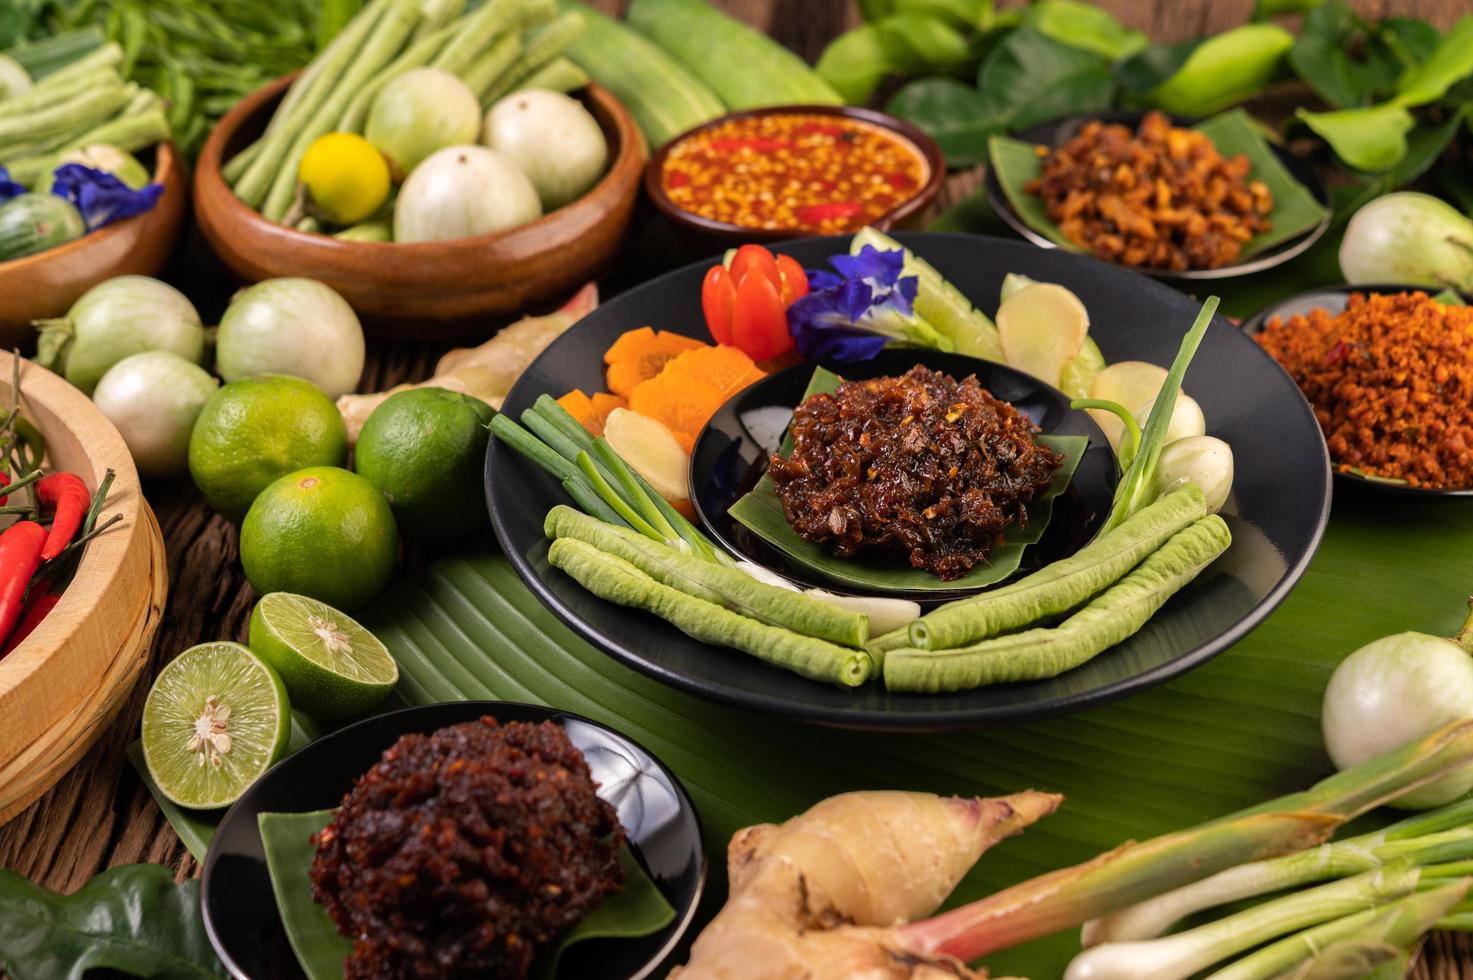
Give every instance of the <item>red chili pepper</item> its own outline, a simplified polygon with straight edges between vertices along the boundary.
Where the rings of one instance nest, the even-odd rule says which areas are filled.
[[[20,618],[26,588],[42,563],[42,549],[47,539],[47,531],[40,524],[30,521],[19,521],[0,534],[0,637],[9,638]]]
[[[29,636],[59,602],[61,598],[60,594],[52,593],[49,589],[49,585],[44,579],[38,582],[25,602],[24,611],[13,633],[5,644],[0,656],[7,654],[17,647],[25,638]]]
[[[806,224],[817,224],[830,219],[847,219],[859,214],[862,210],[862,205],[852,202],[833,202],[802,207],[798,208],[796,213],[799,220]]]
[[[718,265],[709,270],[702,285],[702,307],[708,327],[718,343],[737,347],[756,361],[771,360],[792,349],[793,341],[787,325],[786,310],[791,303],[808,292],[806,273],[797,261],[786,255],[776,255],[759,245],[744,245],[735,252],[729,267]]]
[[[73,539],[91,505],[92,495],[80,478],[73,473],[59,472],[44,477],[35,484],[37,501],[42,504],[54,508],[51,527],[41,554],[42,560],[50,560],[58,556]]]
[[[0,472],[0,487],[9,486],[10,482],[8,475],[3,472]],[[8,503],[8,494],[6,495],[0,495],[0,506],[3,506]]]
[[[712,140],[709,145],[710,149],[719,153],[727,153],[750,149],[758,153],[768,153],[787,148],[791,145],[789,141],[777,138],[751,137],[747,138],[731,138]]]

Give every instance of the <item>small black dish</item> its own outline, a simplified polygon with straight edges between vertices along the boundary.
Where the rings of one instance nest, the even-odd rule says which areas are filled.
[[[1254,273],[1278,266],[1305,252],[1325,234],[1331,223],[1329,192],[1313,170],[1281,146],[1270,143],[1270,148],[1296,181],[1305,187],[1315,199],[1327,209],[1325,217],[1312,228],[1244,262],[1213,269],[1174,271],[1132,267],[1133,271],[1164,280],[1181,281],[1225,279]],[[1018,140],[1056,148],[1074,137],[1085,123],[1092,121],[1126,125],[1135,130],[1146,114],[1146,110],[1114,110],[1105,112],[1071,116],[1039,124],[1009,135]],[[989,206],[1019,235],[1038,246],[1053,249],[1060,246],[1027,224],[1012,206],[990,165],[986,173],[984,186]],[[1190,127],[1202,121],[1201,117],[1167,114],[1175,127]]]
[[[674,774],[632,740],[588,718],[543,706],[511,702],[475,701],[425,705],[372,717],[318,739],[271,768],[224,815],[202,866],[201,902],[207,934],[222,962],[236,980],[287,980],[304,977],[278,914],[256,819],[261,812],[302,812],[336,807],[353,784],[403,734],[424,733],[491,714],[501,721],[556,722],[585,756],[602,797],[616,807],[633,853],[677,912],[674,921],[660,932],[636,939],[588,939],[569,948],[560,962],[558,977],[644,978],[654,973],[691,925],[704,887],[706,864],[695,806]]]
[[[1241,328],[1246,335],[1253,336],[1261,332],[1271,319],[1307,314],[1316,309],[1323,309],[1333,316],[1343,311],[1351,292],[1374,294],[1414,291],[1437,293],[1442,291],[1434,287],[1387,284],[1355,284],[1341,283],[1313,288],[1276,302],[1243,321]],[[1407,499],[1473,497],[1473,487],[1459,489],[1418,487],[1392,480],[1341,470],[1332,459],[1332,471],[1343,486],[1379,494],[1383,493]],[[1473,297],[1458,293],[1466,305],[1473,305]]]
[[[812,377],[815,365],[807,362],[781,371],[739,392],[712,417],[696,442],[691,463],[691,499],[701,521],[728,549],[795,582],[842,593],[852,591],[804,567],[730,517],[727,510],[756,483],[782,442],[783,434]],[[1090,443],[1068,489],[1057,499],[1044,537],[1024,554],[1027,561],[1016,575],[1072,554],[1092,537],[1110,508],[1117,479],[1113,455],[1104,434],[1086,413],[1071,409],[1067,395],[1028,375],[1007,366],[959,354],[903,348],[886,350],[867,362],[824,365],[848,380],[900,375],[918,363],[960,379],[975,374],[983,387],[1031,418],[1045,434],[1088,436]],[[945,591],[862,593],[904,596],[924,603],[944,601],[979,591],[966,589]]]

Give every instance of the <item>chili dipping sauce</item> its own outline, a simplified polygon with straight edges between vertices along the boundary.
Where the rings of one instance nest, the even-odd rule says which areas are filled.
[[[913,144],[881,126],[836,115],[793,112],[769,112],[732,119],[677,140],[664,159],[660,177],[662,188],[675,206],[702,219],[755,229],[804,231],[822,235],[849,232],[870,224],[917,195],[930,177],[928,162]]]

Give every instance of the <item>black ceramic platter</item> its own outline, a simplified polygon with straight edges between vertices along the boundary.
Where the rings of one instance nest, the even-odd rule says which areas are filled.
[[[571,945],[559,963],[558,980],[591,976],[633,980],[653,975],[691,925],[704,885],[706,865],[695,807],[673,773],[632,740],[588,718],[542,706],[510,702],[468,701],[419,706],[372,717],[317,739],[272,767],[227,811],[211,843],[202,871],[201,900],[207,934],[222,962],[236,980],[290,980],[303,977],[277,910],[256,817],[262,812],[305,812],[336,807],[357,779],[403,734],[432,732],[443,727],[492,715],[500,721],[541,722],[548,719],[561,726],[587,761],[601,796],[616,808],[633,853],[677,913],[670,925],[648,937],[587,940]]]
[[[1278,266],[1308,250],[1327,232],[1331,222],[1329,193],[1314,171],[1280,145],[1270,143],[1269,147],[1294,179],[1306,188],[1313,197],[1327,209],[1325,217],[1311,228],[1247,260],[1219,268],[1178,271],[1139,268],[1140,273],[1165,280],[1192,281],[1223,279],[1255,273]],[[1060,146],[1075,136],[1084,124],[1093,120],[1129,126],[1134,131],[1145,115],[1145,110],[1114,110],[1095,114],[1071,116],[1039,124],[1009,135],[1019,140],[1052,148]],[[1043,248],[1057,249],[1060,245],[1026,223],[1009,201],[994,172],[989,167],[984,184],[988,205],[1016,232],[1030,242]],[[1190,127],[1202,121],[1196,117],[1168,114],[1173,126]]]
[[[1235,538],[1230,550],[1172,599],[1133,637],[1079,668],[1050,680],[1004,685],[945,695],[889,694],[878,683],[851,690],[831,687],[773,668],[745,654],[696,642],[656,616],[600,600],[548,563],[543,524],[547,508],[566,499],[559,483],[496,439],[489,446],[486,473],[488,506],[496,533],[514,567],[537,596],[578,634],[617,660],[673,686],[723,703],[829,725],[877,729],[923,730],[994,725],[1067,713],[1148,688],[1201,664],[1255,628],[1290,591],[1318,546],[1330,508],[1330,469],[1323,439],[1310,407],[1288,375],[1262,349],[1223,317],[1213,320],[1185,380],[1185,389],[1203,408],[1209,433],[1229,441],[1236,455],[1236,484],[1223,513]],[[979,236],[900,233],[899,240],[931,264],[986,314],[995,314],[1003,278],[1008,272],[1062,284],[1077,294],[1090,314],[1090,333],[1108,362],[1142,360],[1169,366],[1201,303],[1155,279],[1069,252]],[[710,260],[669,273],[607,301],[551,344],[524,372],[501,409],[516,419],[542,394],[605,390],[603,352],[624,332],[647,324],[709,341],[700,306],[700,286]],[[830,256],[848,251],[848,237],[800,240],[775,246],[809,268],[822,268]]]
[[[733,553],[768,568],[799,584],[842,593],[897,596],[931,604],[981,590],[880,592],[848,588],[804,567],[730,517],[727,509],[756,483],[765,471],[770,454],[777,452],[788,423],[812,377],[814,365],[803,364],[780,371],[738,393],[713,416],[695,445],[691,468],[691,499],[703,526]],[[888,349],[870,361],[853,364],[831,364],[825,366],[848,381],[902,374],[918,363],[959,380],[974,374],[983,387],[1030,418],[1045,434],[1086,436],[1090,443],[1068,489],[1056,499],[1043,541],[1026,549],[1021,573],[1070,555],[1094,536],[1110,507],[1117,479],[1113,455],[1103,433],[1085,412],[1072,410],[1067,396],[1035,378],[1004,365],[962,355],[911,349]]]
[[[1315,309],[1323,309],[1333,316],[1343,311],[1351,293],[1378,294],[1417,291],[1436,293],[1441,291],[1434,287],[1389,284],[1334,284],[1311,289],[1274,303],[1244,321],[1241,327],[1246,335],[1253,336],[1262,331],[1270,320],[1308,314]],[[1371,476],[1352,469],[1342,469],[1331,460],[1334,475],[1342,486],[1364,492],[1389,494],[1407,500],[1437,498],[1473,497],[1473,488],[1445,488],[1413,486],[1401,481]],[[1461,296],[1464,305],[1473,304],[1473,298]]]

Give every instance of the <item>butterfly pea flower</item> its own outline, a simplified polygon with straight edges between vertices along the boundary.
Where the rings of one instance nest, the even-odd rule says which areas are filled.
[[[67,163],[55,169],[52,192],[75,206],[81,214],[89,231],[98,229],[110,223],[143,213],[155,207],[163,192],[163,186],[156,183],[137,189],[131,188],[112,173],[75,163]]]
[[[808,274],[809,293],[788,307],[788,325],[800,353],[812,360],[848,363],[872,359],[888,344],[896,343],[950,350],[952,345],[914,312],[914,304],[919,284],[916,275],[904,276],[904,253],[900,250],[881,250],[867,244],[857,255],[838,255],[828,260],[835,271],[810,270]]]
[[[0,164],[0,204],[26,192],[26,188],[10,178],[8,170]]]

